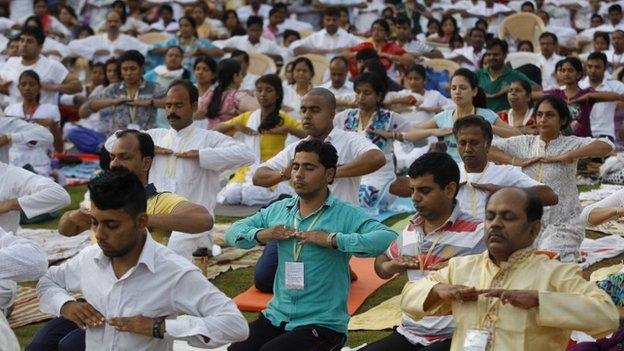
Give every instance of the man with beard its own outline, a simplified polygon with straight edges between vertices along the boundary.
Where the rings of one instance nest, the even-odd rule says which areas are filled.
[[[192,202],[204,206],[210,213],[214,213],[217,195],[220,190],[219,176],[223,171],[254,163],[255,158],[251,150],[246,146],[230,137],[215,131],[201,129],[194,127],[192,117],[197,108],[198,91],[194,85],[185,80],[175,80],[168,88],[165,99],[165,108],[170,128],[157,128],[144,131],[153,138],[155,146],[155,156],[149,172],[149,178],[158,190],[176,193],[185,197]],[[173,231],[169,241],[169,248],[190,260],[192,252],[199,247],[213,247],[210,233],[190,234]],[[111,151],[117,137],[113,135],[106,141],[106,149]]]
[[[582,331],[597,338],[615,331],[619,324],[619,314],[610,297],[593,283],[583,279],[579,265],[564,264],[536,252],[533,243],[540,231],[543,208],[539,197],[525,190],[516,188],[504,188],[492,195],[487,204],[485,222],[485,239],[487,251],[481,254],[452,258],[447,266],[421,280],[408,282],[403,292],[401,304],[403,311],[416,320],[428,315],[447,315],[452,312],[456,325],[452,340],[451,350],[504,350],[508,351],[529,350],[565,350],[572,330]]]
[[[86,331],[86,350],[128,349],[133,350],[173,350],[173,340],[183,340],[194,346],[212,348],[245,339],[248,335],[247,323],[233,302],[209,282],[196,267],[186,260],[153,240],[147,229],[148,217],[146,213],[147,204],[144,186],[136,175],[125,169],[105,171],[89,182],[88,186],[91,198],[91,227],[95,233],[98,245],[85,248],[76,256],[58,266],[51,267],[39,282],[37,288],[41,310],[68,319]],[[77,301],[70,292],[80,292],[85,299]]]
[[[412,200],[418,212],[402,233],[385,252],[377,257],[375,263],[375,270],[380,277],[386,279],[392,278],[396,274],[406,272],[410,281],[423,279],[429,274],[444,265],[452,257],[481,253],[486,249],[483,240],[483,226],[481,222],[462,211],[456,200],[460,174],[457,164],[447,153],[432,152],[419,157],[409,168],[409,181],[412,192]],[[392,334],[361,349],[368,351],[384,350],[403,351],[421,350],[426,351],[447,351],[451,343],[450,337],[454,329],[454,323],[451,316],[425,317],[420,320],[414,320],[404,314],[400,325]]]
[[[329,190],[328,185],[332,183],[337,171],[338,153],[330,143],[315,139],[301,141],[295,148],[290,174],[297,196],[277,202],[249,217],[234,223],[226,233],[226,241],[231,245],[246,249],[272,241],[277,242],[278,261],[276,277],[273,286],[274,295],[267,307],[250,326],[250,337],[245,341],[231,345],[228,350],[235,351],[269,350],[276,351],[299,350],[339,350],[346,340],[348,319],[347,305],[350,283],[348,263],[352,255],[368,257],[382,253],[397,236],[394,232],[376,220],[372,219],[360,208],[336,198]]]

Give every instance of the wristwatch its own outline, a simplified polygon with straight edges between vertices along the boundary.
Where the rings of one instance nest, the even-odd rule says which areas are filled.
[[[152,332],[153,337],[161,339],[165,338],[164,337],[164,331],[161,330],[161,327],[164,322],[164,318],[155,318],[157,319],[153,319]]]

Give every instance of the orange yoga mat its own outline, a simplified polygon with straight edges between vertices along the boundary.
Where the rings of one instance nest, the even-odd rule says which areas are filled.
[[[389,281],[379,278],[374,270],[374,258],[361,258],[353,257],[350,261],[350,266],[357,276],[357,280],[351,283],[348,301],[348,312],[352,316],[370,295],[371,295],[379,288]],[[267,304],[273,295],[261,292],[253,286],[233,299],[241,311],[254,312],[258,312],[266,308]]]

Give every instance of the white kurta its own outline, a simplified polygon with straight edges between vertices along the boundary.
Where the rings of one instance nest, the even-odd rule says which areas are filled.
[[[158,191],[168,191],[184,196],[191,202],[204,206],[214,216],[217,199],[217,195],[221,189],[219,175],[224,171],[234,169],[244,165],[250,165],[254,163],[255,157],[251,149],[230,137],[215,131],[197,128],[193,124],[179,131],[172,129],[157,128],[144,131],[151,136],[156,146],[169,149],[175,152],[183,152],[193,150],[199,150],[199,160],[165,155],[155,155],[149,175],[149,179],[155,186]],[[192,251],[197,247],[203,246],[211,247],[211,238],[209,232],[198,234],[186,234],[173,232],[169,241],[169,247],[175,251],[190,259]],[[114,134],[106,141],[106,148],[110,151],[116,139]],[[185,244],[177,244],[178,240]]]
[[[27,70],[33,70],[39,75],[41,83],[47,83],[60,84],[65,80],[70,72],[59,62],[45,57],[41,55],[35,64],[27,66],[23,65],[21,57],[11,57],[4,63],[0,69],[0,79],[4,81],[11,81],[12,83],[9,88],[10,103],[18,103],[22,101],[22,98],[18,88],[19,77],[21,73]],[[40,104],[57,104],[59,93],[54,91],[41,90],[40,99]]]
[[[131,36],[124,34],[119,34],[116,40],[112,41],[109,39],[108,34],[103,34],[95,35],[82,39],[72,40],[68,45],[70,50],[77,55],[97,62],[103,62],[112,57],[118,56],[117,51],[137,50],[145,56],[147,54],[148,46],[137,39]],[[107,54],[98,55],[95,53],[99,50],[108,50]]]
[[[33,173],[21,168],[16,167],[0,162],[0,192],[0,201],[13,199],[17,199],[25,215],[29,218],[56,210],[69,205],[71,201],[69,195],[65,189],[50,179]],[[20,215],[20,211],[11,211],[6,213],[0,214],[0,227],[12,232],[16,232],[19,226]]]
[[[0,162],[9,163],[9,149],[14,145],[26,145],[26,144],[49,147],[53,142],[53,136],[46,127],[35,124],[29,123],[18,118],[0,117],[0,135],[5,134],[9,134],[12,140],[11,143],[0,147]]]

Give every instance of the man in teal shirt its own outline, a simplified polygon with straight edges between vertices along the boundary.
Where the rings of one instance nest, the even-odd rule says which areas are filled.
[[[480,69],[476,72],[479,87],[484,90],[487,97],[487,107],[495,112],[506,110],[510,108],[507,98],[507,93],[510,85],[513,81],[520,80],[526,81],[535,88],[539,87],[536,83],[531,80],[524,74],[505,65],[505,61],[508,50],[508,45],[505,41],[495,38],[488,42],[484,58],[484,62],[487,67]]]
[[[334,180],[338,158],[336,149],[329,143],[314,139],[301,141],[297,146],[292,164],[291,177],[294,189],[298,196],[277,202],[249,217],[234,223],[226,233],[227,242],[240,248],[248,248],[274,240],[278,240],[278,266],[273,288],[274,296],[256,321],[250,323],[250,337],[245,341],[231,345],[228,350],[233,351],[269,350],[337,350],[345,343],[349,316],[346,310],[350,284],[349,261],[351,255],[373,257],[384,252],[398,235],[379,222],[368,217],[362,209],[333,197],[327,187]]]

